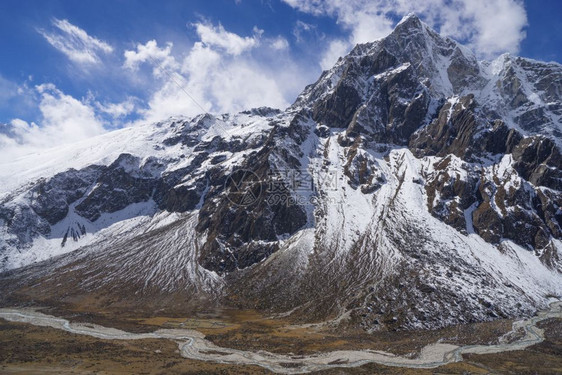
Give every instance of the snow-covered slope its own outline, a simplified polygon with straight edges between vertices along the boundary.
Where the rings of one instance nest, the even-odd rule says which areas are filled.
[[[118,309],[129,305],[161,311],[215,305],[254,308],[290,313],[293,317],[311,320],[334,318],[370,330],[386,328],[432,328],[463,322],[529,314],[562,293],[562,158],[560,154],[562,66],[504,55],[492,62],[480,62],[463,46],[432,31],[415,16],[408,16],[388,38],[358,46],[310,86],[284,111],[262,108],[231,115],[173,118],[159,123],[113,132],[81,143],[28,156],[1,166],[0,236],[0,286],[5,297],[76,303],[84,301]]]
[[[264,142],[265,133],[271,129],[270,116],[279,112],[263,107],[264,117],[250,112],[216,117],[209,115],[202,115],[192,119],[172,118],[166,122],[119,130],[72,145],[26,156],[0,167],[2,182],[0,217],[4,223],[0,246],[2,257],[0,267],[8,269],[18,267],[74,250],[105,235],[102,230],[124,220],[137,221],[142,217],[154,215],[159,209],[168,208],[175,212],[168,189],[172,183],[176,189],[201,188],[201,179],[210,166],[219,163],[226,170],[241,157],[241,151],[248,151]]]

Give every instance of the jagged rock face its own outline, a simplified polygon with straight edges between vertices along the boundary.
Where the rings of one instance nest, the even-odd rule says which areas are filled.
[[[107,168],[105,168],[97,179],[96,184],[90,192],[75,208],[77,213],[81,216],[93,222],[97,220],[103,213],[112,213],[121,210],[134,203],[144,202],[148,200],[152,194],[154,182],[153,179],[144,177],[145,169],[151,167],[150,162],[141,167],[139,164],[140,160],[132,155],[126,154],[121,154],[118,159]],[[85,188],[91,185],[91,181]]]
[[[515,161],[514,167],[521,176],[536,186],[544,186],[556,190],[562,190],[562,160],[559,149],[551,140],[540,137],[529,137],[521,142],[514,148],[512,153]]]
[[[559,191],[559,152],[554,143],[541,137],[524,137],[515,130],[509,128],[500,120],[495,120],[491,129],[487,124],[487,118],[477,118],[477,105],[474,101],[474,96],[459,98],[455,103],[447,102],[440,111],[437,119],[414,135],[410,142],[410,147],[416,156],[440,156],[453,155],[468,162],[474,162],[493,155],[511,154],[513,171],[501,176],[486,173],[486,168],[466,165],[462,168],[469,174],[463,179],[459,173],[451,174],[447,167],[451,159],[447,157],[433,167],[440,172],[427,185],[429,210],[435,215],[462,232],[467,232],[464,212],[476,203],[476,208],[472,214],[474,230],[487,242],[499,244],[501,240],[507,238],[522,246],[534,249],[544,249],[550,246],[550,237],[559,238],[559,223],[553,219],[552,210],[546,216],[542,204],[538,203],[540,191],[535,191],[528,183],[536,187],[544,186]],[[522,178],[521,184],[512,184],[512,179]]]
[[[452,161],[452,157],[446,157],[433,165],[435,173],[427,179],[425,187],[427,195],[427,200],[428,210],[436,217],[463,233],[468,234],[467,223],[467,219],[465,213],[477,200],[476,193],[479,180],[476,176],[467,177],[463,176],[452,168],[448,168]]]
[[[224,194],[219,194],[226,188],[233,188],[228,184],[235,184],[239,186],[244,183],[244,174],[225,183],[225,175],[216,180],[223,183],[210,189],[204,204],[200,209],[197,230],[200,234],[206,233],[207,240],[202,247],[200,261],[202,266],[209,270],[214,271],[220,274],[246,268],[263,260],[279,249],[278,238],[282,236],[290,236],[306,224],[306,215],[301,206],[270,199],[271,193],[263,190],[262,181],[268,181],[268,175],[272,169],[268,159],[274,147],[275,137],[271,137],[260,151],[251,156],[245,164],[241,165],[241,170],[250,172],[258,178],[243,189],[250,189],[255,200],[247,202],[239,202]],[[283,185],[276,193],[290,194],[289,189]]]
[[[467,49],[427,28],[417,17],[407,17],[388,38],[358,46],[305,90],[286,111],[261,108],[232,115],[201,115],[192,119],[176,118],[132,131],[125,129],[113,139],[93,140],[91,151],[101,142],[115,145],[65,171],[35,178],[4,193],[0,206],[2,268],[11,269],[69,251],[61,257],[0,276],[0,287],[8,294],[33,281],[34,287],[25,291],[35,298],[44,294],[54,299],[106,294],[104,301],[127,300],[132,304],[171,300],[175,309],[206,303],[290,313],[295,319],[310,320],[347,317],[347,323],[367,329],[434,328],[451,324],[527,314],[547,302],[547,295],[562,295],[562,168],[560,128],[562,67],[505,55],[492,62],[479,62]],[[58,291],[57,286],[68,280],[81,280],[72,290]]]
[[[52,178],[45,182],[41,182],[31,190],[32,200],[31,206],[37,215],[46,220],[51,225],[55,224],[64,218],[68,213],[68,206],[76,201],[83,196],[86,190],[99,175],[101,168],[93,166],[80,171],[70,170],[64,173],[59,173]]]

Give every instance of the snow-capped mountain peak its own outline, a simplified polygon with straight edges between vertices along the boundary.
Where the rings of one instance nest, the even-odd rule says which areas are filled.
[[[1,166],[0,175],[5,181],[0,209],[0,268],[18,270],[2,274],[0,288],[34,296],[64,296],[72,301],[95,294],[106,307],[116,300],[188,308],[205,304],[266,309],[316,319],[345,315],[365,329],[430,327],[525,314],[545,305],[550,296],[562,295],[562,158],[560,154],[562,68],[558,65],[504,55],[492,62],[479,62],[467,48],[434,32],[414,15],[408,15],[387,38],[357,46],[304,91],[286,111],[261,108],[234,114],[175,118],[133,129],[125,129]],[[59,289],[67,280],[79,280],[70,287]],[[22,285],[35,285],[22,293]]]

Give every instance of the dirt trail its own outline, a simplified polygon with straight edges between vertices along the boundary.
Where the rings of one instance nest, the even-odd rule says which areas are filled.
[[[513,332],[521,328],[526,332],[523,337],[511,343],[502,343],[495,345],[477,345],[459,346],[441,343],[436,343],[425,346],[417,358],[406,358],[385,352],[369,350],[339,351],[328,352],[305,356],[296,356],[276,354],[264,351],[252,352],[220,347],[205,339],[203,334],[195,330],[177,329],[163,329],[148,333],[132,333],[93,324],[71,323],[67,320],[43,314],[34,310],[18,309],[0,309],[0,318],[10,321],[21,322],[64,330],[68,332],[109,340],[167,339],[177,341],[182,357],[190,359],[237,365],[258,365],[276,373],[296,374],[340,367],[356,367],[372,362],[389,366],[415,368],[434,368],[448,363],[462,361],[462,353],[484,354],[518,350],[544,341],[544,332],[535,325],[540,321],[550,318],[562,318],[562,302],[556,302],[551,304],[549,309],[538,313],[535,317],[515,322],[513,326]]]

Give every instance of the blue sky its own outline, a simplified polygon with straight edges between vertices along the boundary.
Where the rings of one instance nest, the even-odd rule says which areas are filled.
[[[428,0],[416,3],[405,0],[298,0],[134,1],[130,0],[66,1],[3,0],[0,5],[0,124],[0,147],[5,153],[17,146],[48,147],[89,137],[112,129],[145,121],[156,121],[175,114],[193,115],[202,111],[225,112],[263,105],[282,107],[289,105],[303,88],[356,43],[370,41],[386,35],[403,15],[412,11],[441,32],[465,43],[481,58],[492,58],[506,51],[535,59],[562,62],[562,25],[558,18],[562,11],[562,3],[555,0],[528,1],[508,0]]]

